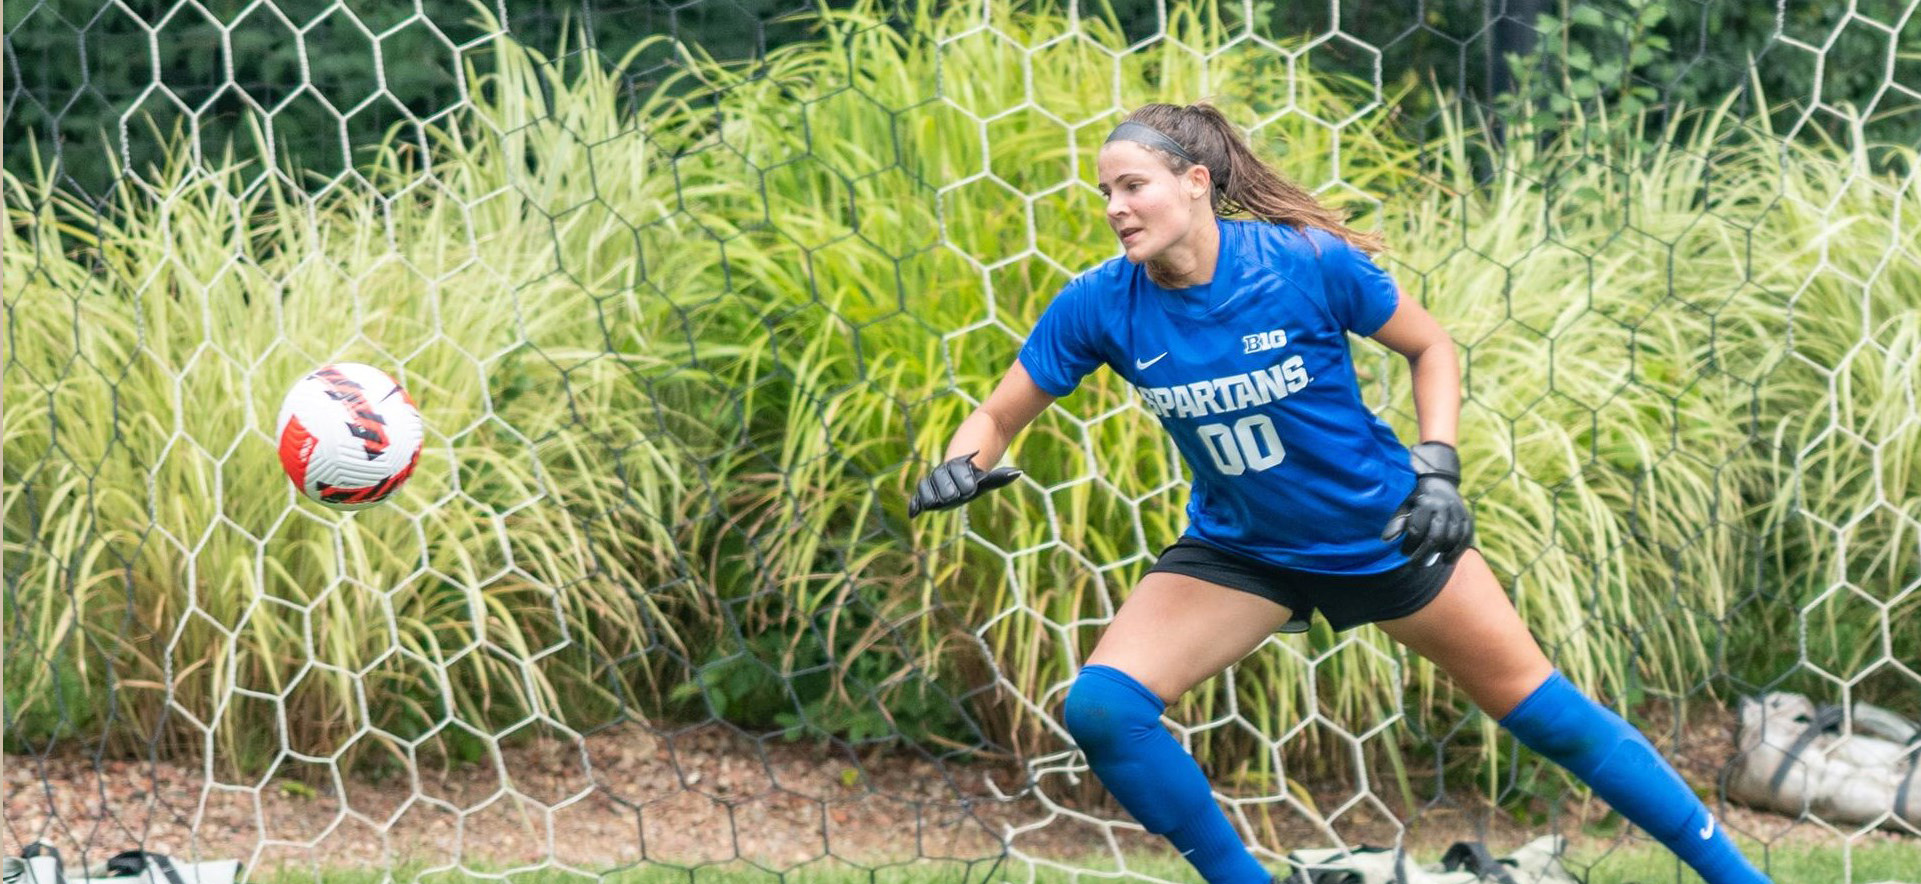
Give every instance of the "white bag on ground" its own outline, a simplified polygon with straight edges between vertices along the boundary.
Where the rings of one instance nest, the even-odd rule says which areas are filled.
[[[1915,760],[1921,752],[1921,729],[1891,711],[1863,703],[1853,706],[1853,735],[1843,738],[1844,709],[1838,706],[1817,706],[1803,695],[1783,692],[1741,700],[1737,747],[1739,752],[1728,788],[1729,798],[1754,807],[1795,815],[1813,816],[1830,823],[1865,823],[1878,820],[1885,827],[1895,829],[1921,828],[1921,767]]]
[[[234,860],[188,863],[182,863],[162,854],[138,850],[129,850],[110,858],[105,866],[87,878],[75,880],[72,884],[185,884],[237,884],[241,864]]]
[[[235,860],[188,863],[178,862],[165,855],[136,849],[125,851],[108,859],[105,865],[87,877],[68,878],[58,851],[36,843],[27,848],[23,857],[5,857],[2,884],[170,884],[237,884],[242,864]]]
[[[1419,865],[1392,849],[1363,847],[1349,852],[1336,849],[1297,850],[1287,856],[1294,873],[1277,884],[1580,884],[1558,860],[1563,844],[1557,836],[1541,836],[1523,846],[1507,857],[1496,859],[1478,842],[1457,842],[1445,854],[1441,862]]]
[[[61,862],[57,855],[42,855],[30,857],[5,857],[3,866],[0,870],[0,879],[6,884],[65,884],[61,868]]]

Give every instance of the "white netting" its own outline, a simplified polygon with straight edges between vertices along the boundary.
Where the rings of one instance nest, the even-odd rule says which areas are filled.
[[[906,521],[903,496],[1069,275],[1111,254],[1092,180],[1093,150],[1123,112],[1145,101],[1213,98],[1286,173],[1390,237],[1386,267],[1450,327],[1468,369],[1462,444],[1485,550],[1561,667],[1638,720],[1703,790],[1731,763],[1733,698],[1771,688],[1921,711],[1921,407],[1921,258],[1913,145],[1921,127],[1921,4],[1426,3],[810,6],[770,1],[603,4],[38,1],[6,6],[6,854],[39,840],[93,865],[128,846],[324,869],[370,864],[398,877],[553,868],[596,877],[629,867],[1030,877],[1042,870],[1185,874],[1098,790],[1056,719],[1075,665],[1157,551],[1179,533],[1185,486],[1176,453],[1116,379],[1102,376],[1039,419],[1014,452],[1027,477],[960,516]],[[1502,744],[1441,677],[1370,630],[1333,634],[1278,636],[1168,716],[1265,860],[1296,848],[1586,831],[1600,859],[1614,840],[1568,780]],[[319,362],[352,360],[393,372],[420,403],[428,438],[417,473],[392,505],[344,517],[298,499],[273,461],[272,418],[288,385]],[[1744,844],[1865,844],[1875,825],[1727,811]],[[1369,402],[1406,433],[1413,419],[1403,365],[1364,342],[1356,347]]]

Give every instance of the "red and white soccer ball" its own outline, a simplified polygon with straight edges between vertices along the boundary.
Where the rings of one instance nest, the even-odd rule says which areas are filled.
[[[418,461],[423,439],[423,422],[415,403],[390,375],[376,368],[360,363],[333,363],[314,370],[295,384],[284,399],[277,420],[278,453],[285,472],[302,494],[328,507],[345,510],[363,509],[387,499],[407,481]]]

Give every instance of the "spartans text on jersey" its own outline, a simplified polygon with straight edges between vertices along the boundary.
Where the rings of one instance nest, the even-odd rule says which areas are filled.
[[[1312,381],[1300,355],[1293,355],[1280,363],[1261,370],[1168,387],[1137,387],[1147,410],[1159,417],[1195,417],[1228,413],[1267,404],[1296,392]]]

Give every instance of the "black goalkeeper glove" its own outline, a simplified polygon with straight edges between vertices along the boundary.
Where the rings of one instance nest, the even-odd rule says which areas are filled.
[[[1022,475],[1022,470],[1006,467],[998,467],[991,471],[983,472],[971,462],[976,452],[953,458],[939,465],[927,476],[920,480],[913,495],[909,498],[908,511],[910,518],[921,513],[955,508],[984,493],[1010,484]]]
[[[1417,476],[1416,486],[1389,521],[1381,537],[1383,541],[1403,537],[1401,549],[1412,560],[1424,566],[1439,560],[1454,563],[1473,542],[1473,518],[1458,490],[1461,473],[1459,457],[1454,447],[1445,442],[1421,442],[1411,449],[1411,462]]]

